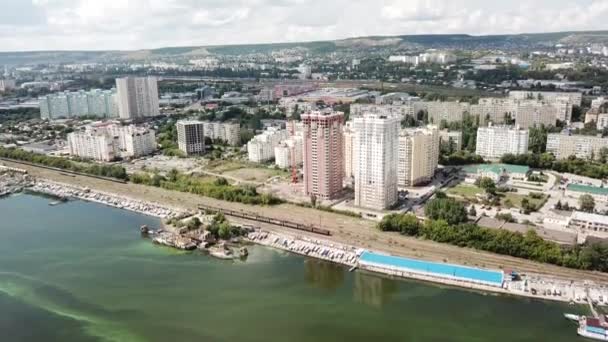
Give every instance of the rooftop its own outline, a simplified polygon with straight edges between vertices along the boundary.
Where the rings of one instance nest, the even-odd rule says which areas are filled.
[[[567,185],[567,190],[571,191],[582,192],[590,194],[601,195],[608,195],[608,189],[606,188],[597,187],[588,185],[576,184],[571,183]]]
[[[600,223],[606,225],[608,225],[608,216],[596,214],[577,211],[576,211],[572,213],[571,219],[583,221]]]
[[[467,173],[473,173],[486,172],[490,172],[498,174],[502,173],[504,171],[508,173],[517,173],[524,174],[528,173],[530,169],[528,166],[524,166],[507,164],[474,164],[476,165],[471,165],[463,167],[463,171]]]

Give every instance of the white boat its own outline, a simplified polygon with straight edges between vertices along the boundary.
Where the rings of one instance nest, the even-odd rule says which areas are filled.
[[[573,314],[568,313],[564,313],[564,316],[566,319],[574,321],[579,322],[580,318],[580,316]]]

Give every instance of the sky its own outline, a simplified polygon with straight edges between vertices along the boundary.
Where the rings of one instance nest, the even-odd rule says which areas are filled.
[[[374,35],[386,35],[464,33],[476,35],[489,34],[546,32],[580,30],[608,30],[605,19],[608,15],[608,0],[509,0],[505,1],[479,0],[0,0],[0,51],[63,50],[130,50],[177,46],[241,44],[327,40]]]

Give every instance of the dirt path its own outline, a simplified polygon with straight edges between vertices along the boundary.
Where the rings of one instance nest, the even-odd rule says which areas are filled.
[[[136,184],[123,184],[81,176],[72,176],[45,169],[8,162],[1,162],[7,165],[24,169],[34,176],[108,192],[141,200],[150,201],[195,211],[200,203],[228,209],[254,212],[266,216],[320,226],[331,231],[333,235],[329,239],[342,243],[408,257],[422,258],[428,260],[489,268],[513,269],[521,273],[535,273],[551,275],[553,277],[572,280],[588,279],[608,283],[608,274],[604,273],[576,270],[505,256],[408,237],[395,233],[387,233],[376,231],[374,222],[352,217],[286,204],[270,207],[253,206],[222,201],[200,196]],[[301,232],[275,226],[261,225],[265,228],[294,235],[305,235]]]

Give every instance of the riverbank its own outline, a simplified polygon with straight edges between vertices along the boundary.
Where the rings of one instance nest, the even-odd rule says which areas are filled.
[[[186,211],[179,209],[166,207],[156,203],[146,202],[112,194],[92,190],[88,188],[78,187],[67,184],[45,180],[36,180],[31,186],[24,188],[29,191],[62,198],[73,198],[102,204],[139,213],[160,218],[170,218],[184,213]]]
[[[401,269],[389,266],[372,265],[360,262],[359,258],[365,250],[354,246],[342,245],[325,240],[258,230],[247,235],[247,241],[258,244],[290,252],[347,266],[352,270],[359,269],[392,277],[410,279],[484,292],[562,302],[585,305],[587,301],[587,295],[595,304],[604,306],[608,304],[608,289],[605,285],[587,281],[575,281],[567,282],[557,279],[535,274],[519,275],[517,279],[511,279],[509,274],[505,274],[502,286],[490,286],[473,282],[453,279],[429,272]]]
[[[515,270],[520,274],[539,275],[540,279],[555,279],[561,283],[580,282],[587,280],[594,284],[608,284],[608,274],[567,268],[544,264],[532,261],[447,245],[400,235],[396,233],[382,233],[377,231],[369,221],[299,207],[286,204],[270,207],[250,206],[238,203],[220,201],[191,194],[134,184],[117,184],[103,180],[79,176],[68,176],[54,171],[4,162],[12,167],[23,167],[31,175],[39,179],[44,179],[81,188],[88,188],[95,192],[109,193],[143,202],[159,203],[168,208],[179,208],[184,211],[195,212],[201,203],[217,207],[248,212],[257,212],[264,216],[322,226],[331,231],[331,236],[325,238],[329,243],[338,244],[404,257],[497,270]],[[294,234],[315,240],[317,235],[296,232],[291,229],[228,217],[232,221],[258,226],[262,229],[289,236]],[[545,284],[539,283],[538,288],[544,288]]]

